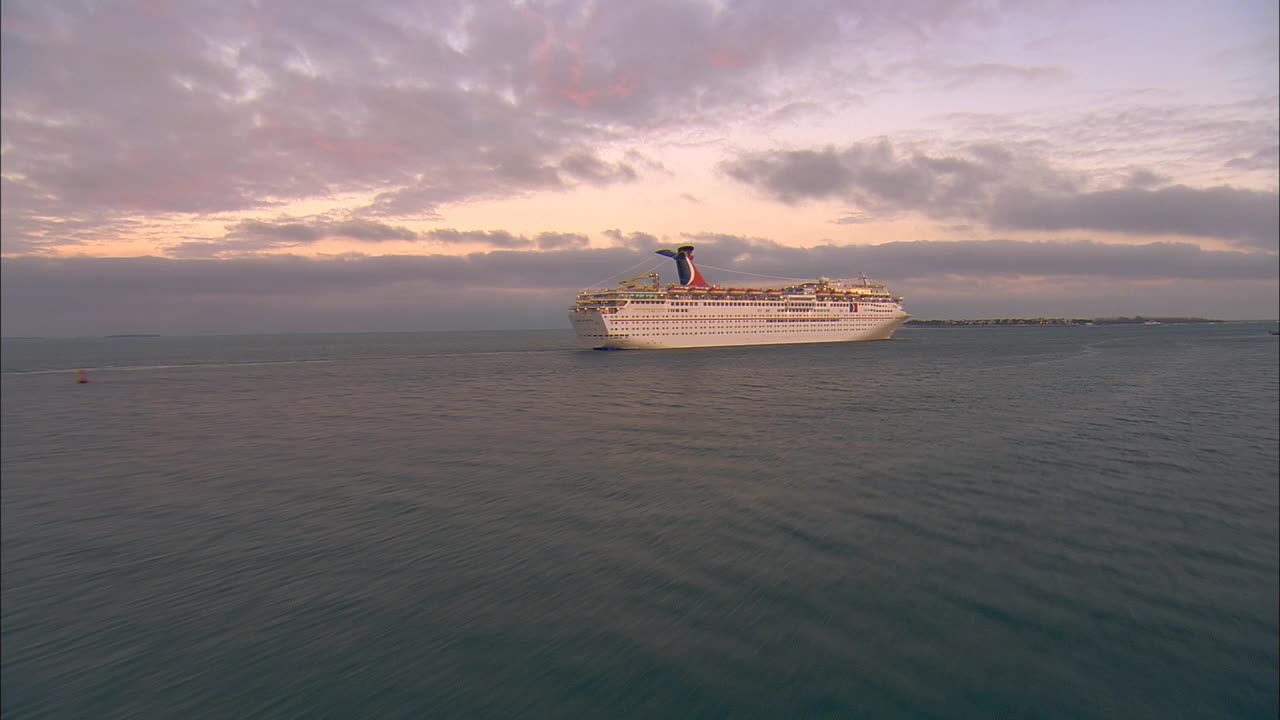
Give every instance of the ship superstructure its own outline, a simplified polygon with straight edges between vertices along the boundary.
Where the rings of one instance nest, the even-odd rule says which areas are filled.
[[[599,349],[649,349],[888,340],[910,316],[902,307],[902,298],[893,296],[884,285],[871,283],[864,276],[857,281],[843,281],[820,278],[776,288],[726,287],[708,284],[693,262],[693,246],[657,252],[676,261],[680,283],[662,287],[657,272],[631,278],[608,290],[581,290],[568,315],[582,346]]]

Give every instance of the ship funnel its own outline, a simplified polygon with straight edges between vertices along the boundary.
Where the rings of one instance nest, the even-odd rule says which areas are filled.
[[[679,285],[699,287],[705,287],[709,285],[693,263],[693,256],[694,246],[680,246],[677,250],[661,249],[655,253],[675,259],[679,276]]]

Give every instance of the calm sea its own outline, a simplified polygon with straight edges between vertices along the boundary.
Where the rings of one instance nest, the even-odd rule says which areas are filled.
[[[893,342],[653,352],[576,352],[567,331],[4,341],[2,374],[3,713],[6,718],[671,718],[675,717],[1276,718],[1278,704],[1280,569],[1278,340],[1264,323],[1153,327],[904,329]]]

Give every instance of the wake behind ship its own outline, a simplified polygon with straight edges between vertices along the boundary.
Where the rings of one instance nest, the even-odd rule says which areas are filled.
[[[869,283],[865,277],[855,283],[821,278],[780,288],[740,288],[709,285],[693,262],[693,246],[683,246],[674,251],[666,249],[656,252],[675,260],[680,282],[661,288],[658,273],[649,273],[626,280],[613,289],[579,292],[569,316],[581,346],[596,349],[653,349],[888,340],[910,316],[901,306],[902,298],[891,295],[884,285]],[[639,284],[646,279],[651,286]]]

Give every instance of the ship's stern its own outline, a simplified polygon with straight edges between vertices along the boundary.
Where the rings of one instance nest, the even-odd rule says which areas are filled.
[[[576,335],[579,347],[586,349],[604,348],[608,346],[608,330],[602,314],[598,310],[590,309],[575,308],[569,311],[568,316]]]

